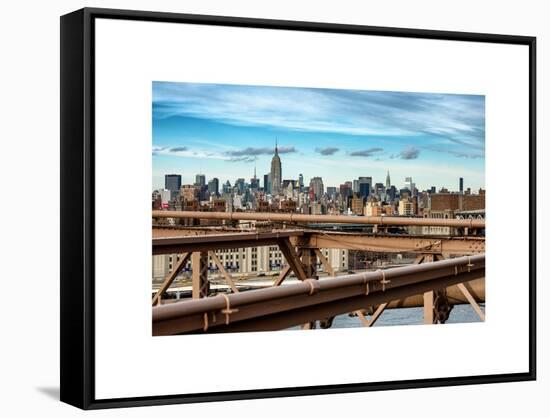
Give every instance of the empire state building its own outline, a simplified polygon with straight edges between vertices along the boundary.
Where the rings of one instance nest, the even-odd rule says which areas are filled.
[[[276,143],[275,150],[275,154],[272,159],[271,164],[271,169],[270,173],[271,181],[271,194],[275,195],[279,194],[281,188],[282,174],[281,161],[278,152],[277,141]]]

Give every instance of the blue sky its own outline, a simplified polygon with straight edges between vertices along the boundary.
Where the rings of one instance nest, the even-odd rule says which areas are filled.
[[[204,173],[208,180],[214,177],[233,183],[239,177],[251,179],[255,166],[263,186],[263,175],[269,172],[275,141],[278,141],[284,179],[297,179],[301,172],[307,185],[311,177],[322,176],[325,187],[335,186],[361,176],[372,176],[374,182],[385,182],[386,170],[390,171],[392,184],[403,188],[405,177],[411,176],[419,189],[444,186],[456,191],[459,177],[464,177],[465,186],[476,190],[485,186],[485,97],[477,95],[418,93],[233,85],[163,82],[153,82],[153,188],[164,188],[164,174],[181,174],[183,184],[194,183],[196,173]]]

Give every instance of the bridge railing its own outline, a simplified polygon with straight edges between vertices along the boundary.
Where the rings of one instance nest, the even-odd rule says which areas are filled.
[[[479,219],[452,219],[430,218],[403,217],[387,216],[358,216],[336,215],[310,215],[294,213],[260,212],[217,212],[195,211],[171,211],[155,210],[151,213],[153,218],[201,219],[234,221],[241,220],[299,223],[363,224],[385,226],[434,226],[476,229],[485,228],[485,220]]]
[[[165,335],[204,332],[259,331],[283,329],[317,320],[332,318],[336,315],[363,309],[368,306],[384,306],[389,302],[419,294],[428,295],[435,290],[457,285],[464,287],[463,283],[485,277],[485,254],[480,254],[389,269],[381,271],[354,274],[322,279],[307,279],[302,282],[232,294],[221,293],[216,296],[184,301],[172,304],[153,306],[153,335]]]

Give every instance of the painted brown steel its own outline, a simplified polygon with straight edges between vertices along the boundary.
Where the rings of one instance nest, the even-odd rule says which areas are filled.
[[[485,303],[485,282],[484,277],[480,279],[472,280],[466,283],[465,286],[469,291],[473,298],[478,303]],[[391,301],[386,308],[387,309],[418,307],[423,307],[423,295],[413,295],[403,299]],[[447,296],[451,305],[468,304],[469,302],[462,292],[455,286],[447,287]]]
[[[292,231],[262,232],[251,232],[216,234],[194,235],[187,235],[176,237],[172,236],[164,238],[159,237],[152,240],[153,251],[153,255],[169,254],[186,252],[207,251],[222,249],[242,248],[256,246],[278,245],[280,238],[296,237],[303,235],[303,231]]]
[[[192,253],[189,252],[182,255],[180,261],[176,265],[172,272],[167,276],[153,297],[152,302],[153,306],[157,304],[161,299],[164,292],[168,289],[179,273],[187,263]]]
[[[389,280],[396,278],[410,276],[417,274],[424,275],[430,272],[435,272],[434,278],[446,275],[456,267],[461,269],[471,263],[470,269],[485,268],[485,254],[473,256],[466,256],[429,263],[415,264],[380,271],[359,273],[339,276],[332,278],[326,278],[318,280],[320,290],[328,290],[366,284],[368,282],[380,281],[383,277]],[[253,290],[236,294],[230,296],[231,305],[236,307],[247,304],[309,293],[310,287],[308,283],[297,283],[285,286],[271,287],[265,289]],[[157,307],[153,309],[153,319],[166,319],[180,315],[221,309],[225,306],[223,300],[219,298],[208,298],[201,300],[180,302],[176,304]]]
[[[357,294],[381,291],[395,287],[404,286],[423,281],[460,276],[462,282],[484,276],[485,258],[484,254],[479,256],[463,257],[430,263],[413,265],[374,272],[363,273],[318,280],[307,280],[303,282],[289,285],[245,292],[224,297],[212,297],[199,300],[191,300],[153,308],[153,334],[158,335],[187,332],[197,328],[202,315],[217,312],[227,308],[227,302],[238,311],[230,317],[232,321],[237,321],[299,308],[313,304],[324,303],[356,296]]]
[[[485,239],[480,237],[421,237],[405,235],[401,236],[388,236],[326,232],[320,233],[307,230],[283,230],[275,232],[251,232],[186,235],[184,230],[180,236],[175,236],[174,232],[170,230],[170,235],[165,237],[162,231],[153,229],[153,255],[168,254],[198,251],[209,251],[221,249],[240,248],[270,245],[277,245],[277,239],[284,237],[289,237],[294,245],[305,248],[325,248],[352,249],[366,251],[393,252],[434,252],[449,255],[459,255],[481,253],[485,252]]]
[[[261,330],[282,329],[316,320],[333,316],[333,307],[337,308],[335,315],[346,313],[388,301],[422,293],[427,289],[437,288],[480,278],[485,274],[484,269],[469,272],[446,276],[430,280],[425,280],[420,277],[410,278],[402,284],[393,288],[389,288],[384,292],[380,289],[375,289],[367,295],[360,287],[337,289],[312,295],[306,294],[297,295],[286,298],[240,306],[230,317],[229,325],[218,311],[181,316],[171,319],[153,322],[153,335],[168,335],[204,331],[205,317],[208,323],[207,331],[219,332],[241,330],[241,322],[247,330]],[[310,310],[316,314],[314,316],[300,317],[296,313]],[[345,311],[338,308],[342,303],[346,307]],[[424,287],[416,287],[420,283]],[[401,293],[396,291],[402,289]],[[268,324],[269,328],[264,328]]]
[[[470,273],[449,276],[439,279],[424,281],[390,289],[385,292],[375,292],[368,295],[358,295],[325,303],[306,306],[292,310],[283,311],[272,314],[231,323],[225,326],[212,327],[209,332],[240,332],[281,330],[304,323],[343,314],[360,309],[365,306],[379,305],[390,299],[397,299],[424,292],[442,285],[448,286],[467,281],[469,278],[476,279],[484,275],[484,271],[475,270]]]
[[[361,234],[337,233],[333,232],[313,233],[306,231],[304,238],[298,237],[290,239],[296,242],[300,239],[302,247],[321,248],[327,249],[332,248],[367,251],[386,252],[401,252],[405,251],[414,252],[429,252],[440,253],[448,255],[461,255],[479,253],[485,253],[485,239],[482,237],[465,236],[461,237],[447,237],[413,236],[408,235],[396,236],[373,235]],[[304,243],[306,237],[309,237],[309,241]]]
[[[290,213],[241,212],[213,212],[191,211],[168,211],[156,210],[151,213],[154,218],[187,218],[198,219],[235,220],[251,220],[298,223],[332,223],[355,224],[387,225],[402,226],[434,226],[468,228],[485,228],[485,220],[470,219],[468,220],[456,219],[423,218],[403,217],[369,216],[324,215],[310,215]]]

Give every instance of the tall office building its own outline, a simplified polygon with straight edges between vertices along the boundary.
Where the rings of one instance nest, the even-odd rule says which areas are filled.
[[[219,179],[217,178],[212,178],[208,183],[208,190],[211,196],[218,196],[219,194]]]
[[[181,175],[177,174],[166,174],[165,177],[165,189],[170,191],[171,199],[174,199],[178,194],[180,190],[181,186]]]
[[[358,180],[358,187],[356,193],[358,193],[361,197],[365,197],[365,198],[369,196],[372,188],[372,177],[359,177]]]
[[[232,193],[231,192],[231,184],[228,179],[222,186],[222,190],[224,194]]]
[[[324,193],[324,187],[323,182],[321,177],[313,177],[310,181],[309,189],[310,191],[310,195],[312,195],[315,200],[320,200]]]
[[[343,184],[340,184],[339,189],[340,197],[341,195],[342,199],[346,199],[351,195],[352,191],[352,190],[350,187],[349,182],[347,182]]]
[[[413,184],[412,177],[406,177],[405,180],[405,187],[409,189],[411,192],[411,196],[413,191],[414,186]]]
[[[386,190],[390,189],[391,185],[390,176],[389,170],[387,171],[386,182]]]
[[[461,176],[459,179],[459,191],[462,195],[464,191],[464,189],[463,179]]]
[[[269,194],[271,193],[270,183],[269,178],[270,174],[268,173],[263,176],[264,181],[263,186],[264,193]]]
[[[370,183],[364,182],[359,184],[359,191],[358,193],[361,198],[366,198],[370,195],[371,187]]]
[[[207,188],[205,175],[203,174],[197,174],[196,177],[195,183],[194,185],[198,188],[199,192],[199,198],[201,201],[206,199],[206,192]]]
[[[198,186],[202,187],[206,185],[206,181],[205,176],[204,174],[197,174],[196,176],[195,185]]]
[[[271,173],[270,171],[271,179],[271,194],[277,195],[281,190],[282,171],[281,162],[280,158],[278,154],[277,142],[275,148],[275,153],[272,159],[271,164]]]
[[[245,179],[243,178],[238,178],[235,183],[235,189],[236,187],[239,193],[243,193],[245,189]]]

